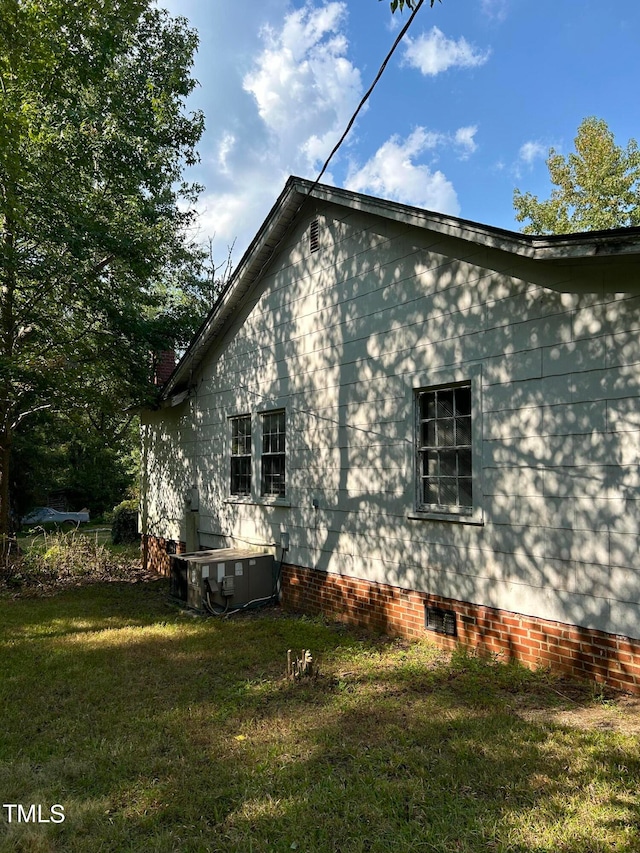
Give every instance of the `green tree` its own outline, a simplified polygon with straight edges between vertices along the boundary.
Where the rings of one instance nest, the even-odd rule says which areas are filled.
[[[401,12],[405,5],[411,10],[417,9],[421,5],[424,0],[391,0],[390,7],[393,14],[398,8]],[[435,0],[430,0],[430,7],[433,7]]]
[[[195,84],[190,72],[198,38],[182,18],[173,19],[149,0],[0,0],[0,535],[8,531],[11,446],[17,429],[23,432],[30,417],[39,411],[94,407],[97,412],[107,399],[120,411],[149,393],[149,353],[188,335],[178,300],[166,298],[184,282],[197,283],[202,254],[188,240],[189,208],[199,189],[182,181],[183,166],[197,162],[196,145],[204,128],[202,114],[186,114],[184,103]]]
[[[35,506],[48,505],[55,498],[68,501],[70,509],[78,510],[85,507],[90,510],[92,518],[112,508],[133,491],[138,481],[139,447],[138,419],[131,414],[125,419],[120,412],[114,413],[76,409],[71,409],[64,413],[44,410],[34,414],[29,420],[29,430],[17,430],[12,447],[12,510],[20,517]]]
[[[136,491],[139,484],[139,420],[131,410],[123,409],[123,399],[113,372],[105,372],[102,362],[85,364],[82,373],[68,389],[60,405],[35,412],[17,429],[12,446],[12,509],[19,518],[34,506],[47,504],[51,498],[66,500],[71,509],[89,508],[93,517],[102,514]],[[209,259],[202,269],[202,277],[185,283],[163,282],[163,313],[157,317],[157,324],[164,329],[159,337],[176,343],[179,347],[187,344],[226,284],[232,268],[231,247],[224,263],[215,264],[211,243],[208,249]]]
[[[554,186],[549,200],[541,201],[529,192],[523,193],[517,188],[514,192],[514,205],[518,222],[530,221],[522,230],[526,233],[554,234],[588,231],[640,225],[640,153],[636,141],[631,138],[624,149],[615,144],[614,137],[604,120],[589,116],[580,124],[575,141],[575,151],[564,157],[552,148],[546,161],[551,181]]]

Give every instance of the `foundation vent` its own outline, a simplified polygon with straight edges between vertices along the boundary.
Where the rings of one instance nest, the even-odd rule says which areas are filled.
[[[457,637],[457,626],[456,615],[454,611],[429,606],[425,604],[425,629],[449,636]]]
[[[314,219],[310,224],[309,235],[309,242],[310,252],[317,252],[320,246],[319,235],[319,223],[318,219]]]

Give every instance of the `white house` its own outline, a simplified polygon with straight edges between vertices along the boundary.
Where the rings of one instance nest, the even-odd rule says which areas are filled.
[[[166,565],[165,550],[252,546],[272,548],[283,564],[281,593],[284,603],[411,636],[430,631],[445,643],[459,641],[536,664],[553,665],[633,690],[640,682],[640,228],[561,236],[522,235],[291,177],[236,270],[233,278],[163,389],[158,409],[143,413],[143,500],[141,517],[148,560],[158,568]]]

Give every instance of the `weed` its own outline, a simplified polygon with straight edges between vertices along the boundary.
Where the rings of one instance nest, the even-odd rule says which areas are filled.
[[[130,548],[110,548],[102,540],[97,530],[94,534],[75,531],[68,533],[48,533],[43,530],[35,533],[28,544],[24,545],[18,554],[11,554],[0,569],[0,591],[20,589],[33,591],[54,590],[70,584],[102,580],[131,579],[133,567],[139,567],[140,559],[139,550]]]

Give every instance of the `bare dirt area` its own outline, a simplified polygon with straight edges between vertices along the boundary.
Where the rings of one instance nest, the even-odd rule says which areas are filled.
[[[544,697],[525,692],[514,698],[513,710],[522,720],[542,724],[554,724],[582,730],[615,732],[635,736],[640,735],[640,696],[619,692],[605,686],[586,681],[580,681],[560,678],[548,686],[548,691]],[[554,700],[553,705],[548,704],[550,697]]]
[[[539,708],[517,709],[517,715],[529,722],[549,724],[550,723],[585,730],[598,730],[616,732],[633,736],[640,735],[640,697],[623,694],[613,694],[607,699],[593,699],[587,704],[576,702],[574,707],[552,708]]]

